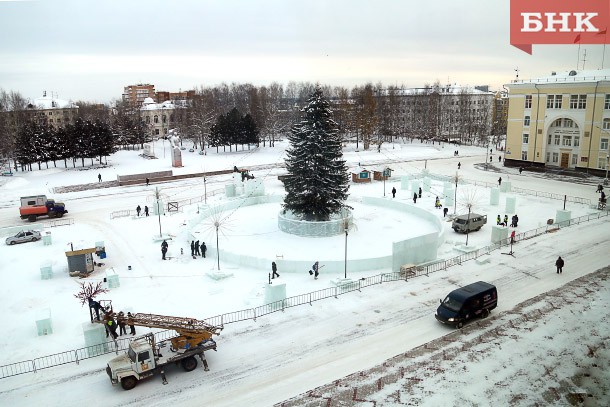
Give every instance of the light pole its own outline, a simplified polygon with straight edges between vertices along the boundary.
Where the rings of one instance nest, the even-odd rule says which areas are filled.
[[[467,205],[468,209],[467,225],[466,230],[466,246],[468,245],[468,241],[470,228],[470,224],[469,222],[472,205],[473,204],[469,204]]]
[[[348,232],[348,225],[346,222],[345,229],[345,249],[344,268],[344,278],[347,279],[347,250]]]

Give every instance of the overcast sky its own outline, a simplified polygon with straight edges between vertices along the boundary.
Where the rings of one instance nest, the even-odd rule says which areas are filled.
[[[31,99],[52,91],[63,99],[109,102],[120,97],[125,85],[150,82],[159,90],[178,91],[221,83],[242,82],[264,85],[273,82],[308,81],[349,87],[367,82],[416,86],[437,81],[473,85],[490,85],[494,91],[514,78],[518,66],[520,78],[531,78],[576,68],[578,46],[534,45],[531,56],[509,45],[509,0],[416,1],[408,0],[56,0],[20,1],[0,0],[0,89],[17,91]],[[587,51],[586,69],[599,69],[602,62],[602,45],[583,45],[580,52]],[[610,58],[607,50],[605,66],[610,67]]]

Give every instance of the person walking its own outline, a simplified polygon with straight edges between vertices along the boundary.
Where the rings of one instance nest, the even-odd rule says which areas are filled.
[[[442,206],[439,198],[437,195],[435,202],[435,208],[441,208]]]
[[[201,255],[204,257],[202,258],[206,258],[206,254],[207,248],[205,242],[202,242],[200,249],[201,249]]]
[[[557,270],[557,274],[558,274],[562,273],[562,269],[564,265],[564,260],[559,256],[555,263]]]
[[[501,186],[502,179],[500,176],[498,180],[498,185]]]
[[[272,279],[274,279],[277,275],[278,279],[280,276],[277,272],[277,266],[275,262],[272,262]]]
[[[419,187],[418,192],[418,198],[422,199],[421,198],[422,194],[422,190],[421,187]]]
[[[521,176],[523,169],[523,167],[519,167],[519,173]]]
[[[413,199],[414,205],[416,202],[417,198],[417,194],[418,193],[414,192]]]
[[[138,217],[140,216],[141,208],[139,204],[136,208],[137,215]]]
[[[163,240],[162,245],[161,243],[162,260],[166,260],[166,254],[168,250],[168,244],[166,240]]]
[[[506,214],[504,215],[503,226],[508,226],[508,216]]]
[[[514,229],[511,233],[510,238],[511,240],[510,241],[511,245],[514,244],[515,240],[515,231]]]
[[[498,156],[498,162],[501,162],[502,161],[502,157],[500,156]]]
[[[448,208],[446,206],[443,210],[443,215],[445,218],[448,212]]]
[[[145,216],[147,216],[148,218],[149,214],[149,210],[148,206],[145,206],[144,209]]]
[[[517,227],[518,225],[519,219],[517,214],[515,214],[514,217],[513,224],[514,222],[514,227]]]
[[[102,178],[101,173],[98,173],[98,182],[102,182]]]
[[[195,244],[194,240],[192,240],[190,245],[191,251],[191,256],[194,257],[195,255]]]
[[[598,193],[603,191],[603,187],[602,184],[598,184],[597,188],[596,193]]]
[[[314,279],[316,279],[317,281],[319,274],[319,263],[317,260],[312,266],[312,270],[308,271],[310,275],[314,275]]]
[[[134,323],[133,316],[130,311],[127,314],[127,324],[130,328],[130,333],[132,336],[136,334]]]
[[[458,162],[458,171],[461,167],[461,162]]]
[[[201,255],[199,241],[198,239],[195,243],[195,254],[196,256],[200,256]]]
[[[395,186],[394,188],[393,186],[391,193],[392,191],[392,195],[394,199],[395,198],[396,190]]]
[[[126,318],[124,317],[124,313],[121,311],[120,311],[117,316],[117,322],[119,329],[119,336],[124,335],[126,335],[126,327],[125,329],[126,323]]]
[[[149,178],[146,178],[146,185],[149,186]]]
[[[501,218],[499,214],[497,216],[497,225],[500,225],[501,221]]]

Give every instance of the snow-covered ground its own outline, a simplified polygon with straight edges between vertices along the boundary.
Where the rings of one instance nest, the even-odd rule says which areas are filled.
[[[515,244],[515,257],[492,251],[488,263],[470,262],[405,282],[387,283],[241,323],[227,324],[218,340],[218,351],[207,354],[211,371],[182,372],[179,368],[167,372],[169,383],[166,387],[155,377],[128,392],[111,385],[103,369],[113,354],[0,380],[1,405],[79,405],[85,402],[102,405],[157,405],[268,406],[288,400],[285,405],[360,405],[366,400],[382,405],[565,405],[582,393],[590,405],[608,405],[610,316],[608,230],[610,219],[606,217]],[[160,227],[157,216],[110,218],[111,212],[153,205],[153,192],[158,186],[166,202],[207,196],[208,205],[226,201],[225,184],[233,181],[231,175],[190,178],[170,183],[114,187],[104,184],[120,175],[172,169],[168,143],[157,143],[158,160],[143,160],[136,151],[122,151],[108,158],[108,166],[42,169],[0,178],[0,227],[28,224],[17,217],[19,196],[43,194],[64,202],[75,225],[51,228],[53,244],[33,243],[0,247],[0,290],[4,320],[0,346],[5,349],[0,366],[85,346],[81,326],[88,321],[88,311],[74,297],[80,280],[68,277],[64,251],[104,241],[108,255],[104,266],[86,280],[100,281],[110,267],[120,274],[121,287],[99,297],[112,299],[115,308],[200,319],[262,305],[269,269],[242,267],[220,261],[221,270],[233,276],[219,281],[206,276],[218,268],[214,257],[191,259],[189,251],[190,231],[187,225],[203,204],[186,206],[181,212],[161,217],[161,232],[171,234],[169,262],[160,260],[159,243],[153,240]],[[400,189],[400,175],[417,174],[424,168],[436,174],[454,175],[460,162],[460,175],[466,179],[496,183],[499,176],[516,187],[586,198],[596,203],[595,187],[600,179],[557,178],[500,167],[494,150],[494,167],[484,172],[479,165],[486,157],[484,148],[459,146],[460,157],[453,157],[454,146],[413,143],[384,145],[380,153],[359,151],[352,145],[344,150],[349,166],[391,164],[395,177],[385,185],[385,199],[391,199],[391,186],[398,188],[396,199],[412,205],[412,191]],[[331,244],[304,238],[295,252],[293,240],[277,230],[277,204],[241,208],[230,214],[219,237],[220,247],[230,246],[243,253],[251,251],[273,260],[272,255],[299,256],[310,260],[343,258],[343,236]],[[249,167],[270,195],[283,193],[277,175],[282,173],[284,142],[273,147],[217,153],[210,149],[205,156],[183,151],[183,168],[174,169],[174,175]],[[455,332],[433,319],[439,299],[455,288],[482,279],[498,286],[500,303],[488,319]],[[355,205],[356,230],[350,232],[348,257],[386,255],[392,241],[418,230],[397,211],[383,211]],[[485,246],[490,243],[491,225],[497,214],[503,215],[504,192],[498,206],[489,205],[489,188],[459,186],[457,212],[464,211],[460,201],[469,200],[490,219],[487,227],[469,235],[469,246]],[[564,202],[517,194],[518,233],[545,225]],[[323,271],[319,280],[314,280],[303,270],[278,270],[290,296],[326,288],[336,276]],[[465,235],[455,234],[446,222],[446,242],[438,249],[441,258],[458,256],[455,246],[465,243]],[[54,334],[36,337],[35,316],[43,308],[51,308]],[[353,199],[362,196],[384,197],[383,182],[350,186]],[[415,204],[443,216],[434,206],[434,198],[442,193],[441,183],[437,183]],[[214,227],[205,221],[193,229],[210,248],[215,247]],[[574,217],[598,212],[588,206],[567,203]],[[52,262],[55,276],[50,280],[40,280],[40,264]],[[54,188],[90,183],[95,185],[77,192],[57,193]],[[564,274],[556,275],[553,264],[559,254],[567,260]],[[348,274],[354,279],[390,271],[383,270]],[[97,183],[98,172],[105,182]]]

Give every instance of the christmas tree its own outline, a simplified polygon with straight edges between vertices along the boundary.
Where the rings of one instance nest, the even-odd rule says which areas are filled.
[[[290,145],[286,153],[288,157],[285,161],[288,174],[285,178],[284,183],[286,194],[283,205],[284,209],[305,220],[314,221],[322,221],[329,220],[332,214],[338,213],[344,208],[349,208],[344,203],[348,196],[349,178],[345,162],[342,158],[342,146],[336,123],[333,120],[329,102],[323,97],[321,89],[317,88],[309,99],[306,107],[302,110],[303,116],[300,122],[292,126],[291,132],[288,138]]]

